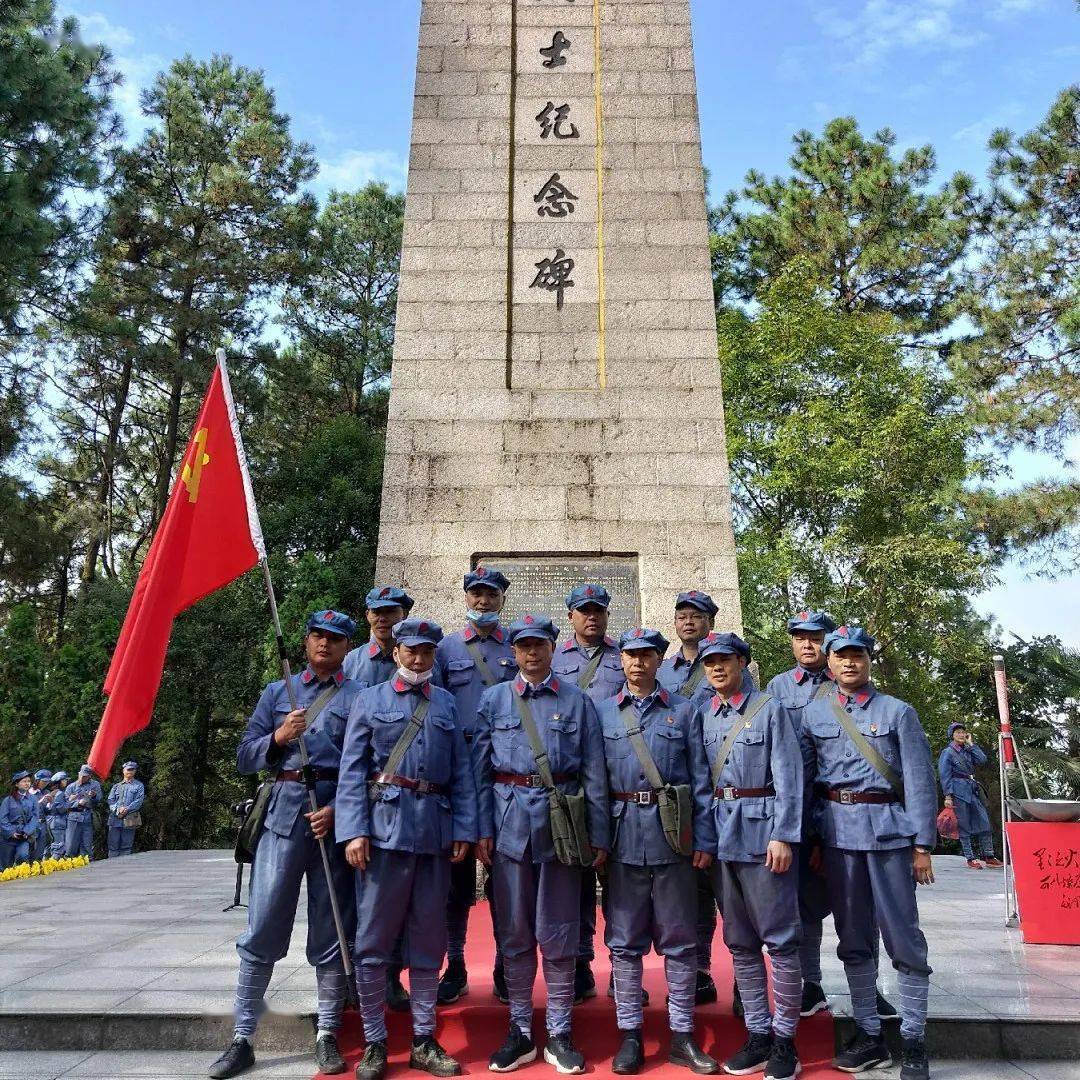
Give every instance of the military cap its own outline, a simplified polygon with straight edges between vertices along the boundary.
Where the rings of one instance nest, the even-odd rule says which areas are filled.
[[[31,773],[27,770],[22,770],[15,773],[12,777],[11,783],[14,785],[21,781],[22,779],[30,777]]]
[[[465,575],[463,587],[466,591],[475,586],[485,586],[505,592],[510,588],[510,582],[501,572],[481,566],[477,567]]]
[[[824,650],[826,654],[847,648],[860,648],[872,655],[876,647],[876,641],[863,627],[842,625],[827,636],[824,645]]]
[[[438,645],[445,635],[442,628],[433,621],[418,619],[407,619],[397,623],[393,628],[392,632],[394,639],[397,643],[413,647],[425,644]]]
[[[671,644],[659,631],[649,628],[641,627],[625,631],[619,639],[619,647],[621,651],[634,651],[650,649],[657,650],[663,657]]]
[[[34,773],[33,778],[36,780],[50,780],[52,775],[51,771],[46,769],[39,769]]]
[[[691,590],[679,594],[676,600],[675,609],[685,606],[691,606],[714,618],[717,613],[718,607],[709,595],[699,590]]]
[[[350,639],[354,636],[357,630],[357,624],[345,614],[331,610],[322,610],[314,613],[309,617],[305,626],[305,631],[318,630],[328,633],[332,633]]]
[[[79,772],[79,776],[88,775],[92,775],[93,771],[88,764],[85,764],[80,767]]]
[[[56,783],[70,778],[65,771],[59,771],[51,775],[51,782]]]
[[[535,638],[548,639],[553,643],[558,639],[559,631],[551,620],[541,616],[530,614],[525,614],[520,618],[513,621],[508,629],[509,640],[512,645],[522,638]]]
[[[793,634],[800,631],[832,633],[837,627],[836,622],[824,611],[803,610],[794,615],[787,623],[788,632]]]
[[[571,590],[566,599],[566,603],[569,610],[575,610],[588,604],[596,604],[606,609],[610,606],[611,598],[607,590],[599,584],[583,583]]]
[[[376,586],[365,596],[365,608],[369,610],[377,610],[385,608],[400,607],[406,614],[410,612],[415,602],[403,589],[389,586]]]
[[[137,762],[132,760],[124,763],[122,767],[125,770],[129,769],[136,770],[139,768]]]
[[[751,657],[751,651],[749,645],[740,637],[733,633],[724,632],[710,634],[699,642],[699,658],[703,659],[711,655],[738,655],[749,661]]]

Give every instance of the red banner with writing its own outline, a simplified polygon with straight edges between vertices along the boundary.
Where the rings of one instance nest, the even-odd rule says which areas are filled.
[[[1011,822],[1006,825],[1014,868],[1023,941],[1030,944],[1080,945],[1080,823]]]

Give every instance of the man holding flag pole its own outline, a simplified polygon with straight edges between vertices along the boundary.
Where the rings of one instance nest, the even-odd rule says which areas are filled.
[[[345,723],[335,724],[334,712],[347,716],[351,698],[346,679],[338,680],[344,648],[333,671],[333,643],[339,638],[347,645],[351,620],[336,613],[320,612],[318,628],[311,620],[305,641],[310,665],[294,679],[288,661],[223,350],[218,349],[214,372],[168,503],[140,573],[105,682],[108,700],[88,761],[96,775],[108,775],[123,740],[148,726],[161,680],[173,623],[179,614],[257,565],[262,567],[284,678],[276,685],[289,704],[282,718],[264,692],[270,719],[279,721],[267,740],[277,743],[277,754],[268,746],[262,762],[241,743],[240,763],[279,769],[255,858],[248,929],[238,942],[244,980],[244,942],[259,939],[260,912],[283,910],[261,892],[283,886],[260,872],[260,863],[276,858],[287,812],[275,813],[278,802],[293,807],[293,820],[287,833],[318,852],[319,874],[313,857],[304,862],[309,891],[319,894],[320,916],[329,911],[336,939],[331,945],[309,943],[309,956],[328,972],[335,964],[340,970],[340,995],[333,1004],[338,1016],[352,980],[352,965],[343,909],[334,885],[339,853],[325,837],[332,832],[332,802],[337,773],[324,756],[340,750]],[[320,1033],[316,1056],[323,1071],[344,1071],[333,1035],[332,1003],[328,999],[325,1019],[320,1008]],[[236,1039],[211,1070],[214,1077],[234,1076],[255,1062],[248,1037]],[[249,1010],[257,1006],[252,984],[237,997],[237,1029],[255,1030]],[[301,815],[296,793],[306,791],[308,813]],[[261,707],[252,719],[248,731],[268,713]],[[325,697],[320,717],[315,716],[316,697]],[[330,704],[328,689],[334,686],[337,700]],[[307,711],[300,708],[301,689]],[[272,966],[273,942],[267,954]]]

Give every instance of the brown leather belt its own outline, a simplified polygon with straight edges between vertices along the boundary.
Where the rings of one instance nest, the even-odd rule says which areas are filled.
[[[881,792],[858,792],[847,789],[841,789],[829,788],[823,785],[815,785],[815,794],[830,801],[845,805],[866,804],[880,805],[897,803],[899,801],[894,794]]]
[[[649,789],[650,790],[631,792],[611,792],[611,798],[616,801],[646,806],[656,805],[658,801],[659,792]]]
[[[312,770],[314,779],[318,781],[328,781],[337,782],[339,775],[338,769],[316,768]],[[284,770],[277,773],[276,780],[287,782],[304,782],[304,775],[302,770]]]
[[[751,788],[717,787],[714,792],[714,797],[722,801],[733,801],[738,799],[767,797],[775,795],[775,789],[770,786],[761,788]]]
[[[387,786],[397,786],[421,795],[450,795],[450,785],[436,783],[393,774],[379,773],[369,782],[374,785]]]
[[[545,787],[539,774],[521,774],[501,772],[494,772],[494,782],[498,783],[539,789]],[[570,773],[555,773],[552,777],[555,784],[566,783],[576,778],[576,774]]]

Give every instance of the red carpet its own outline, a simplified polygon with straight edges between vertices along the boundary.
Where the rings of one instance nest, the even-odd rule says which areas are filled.
[[[455,1005],[439,1009],[438,1040],[461,1064],[465,1075],[487,1074],[488,1056],[501,1045],[509,1025],[508,1009],[491,995],[491,978],[494,950],[487,903],[480,903],[473,909],[467,955],[471,993]],[[593,966],[599,996],[574,1010],[574,1042],[587,1058],[587,1073],[610,1077],[610,1063],[619,1045],[612,1001],[606,995],[610,969],[600,923],[597,936],[597,959]],[[697,1034],[706,1052],[720,1060],[741,1047],[746,1038],[743,1022],[731,1013],[732,970],[729,955],[717,933],[712,972],[720,993],[720,1002],[698,1009]],[[652,1000],[645,1013],[646,1074],[665,1080],[685,1080],[693,1073],[669,1065],[665,1059],[668,1034],[665,1001],[666,989],[661,958],[652,953],[645,958],[645,983]],[[820,1080],[847,1076],[828,1067],[833,1054],[833,1023],[828,1012],[801,1021],[797,1040],[804,1077]],[[388,1022],[390,1037],[390,1076],[408,1074],[408,1049],[412,1034],[409,1015],[390,1013]],[[345,1017],[340,1042],[351,1072],[363,1051],[359,1017],[351,1010]],[[543,1044],[543,1005],[545,1000],[542,976],[538,975],[534,997],[538,1010],[533,1026],[540,1048]],[[513,1075],[531,1077],[559,1075],[541,1059]]]

